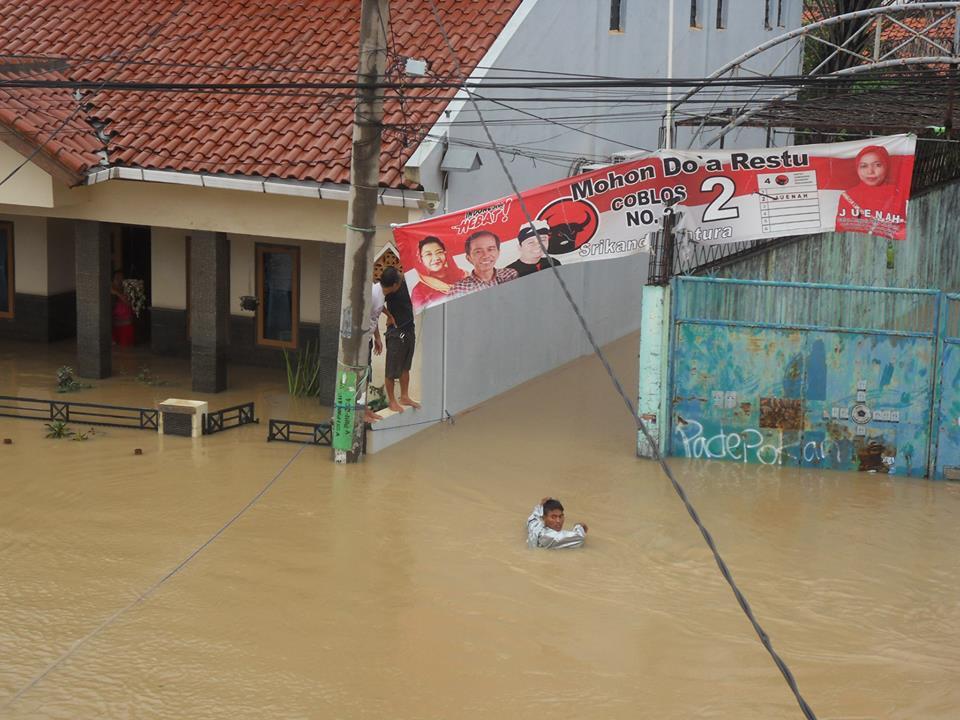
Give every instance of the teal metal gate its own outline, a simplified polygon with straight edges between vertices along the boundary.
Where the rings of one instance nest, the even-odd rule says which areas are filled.
[[[960,294],[948,294],[943,296],[941,311],[937,404],[933,415],[935,451],[930,476],[937,479],[960,480]]]
[[[934,374],[941,298],[939,291],[688,277],[674,279],[671,351],[671,425],[669,451],[672,455],[753,463],[852,470],[918,477],[926,476],[931,456],[931,418],[936,386]],[[948,413],[960,402],[960,395],[940,392]],[[954,344],[955,362],[960,363],[960,345]]]

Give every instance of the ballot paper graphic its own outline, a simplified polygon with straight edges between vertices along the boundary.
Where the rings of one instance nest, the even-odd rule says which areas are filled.
[[[769,235],[778,236],[803,233],[819,229],[821,225],[820,201],[817,180],[816,171],[799,171],[770,174],[759,174],[757,178],[762,232]]]

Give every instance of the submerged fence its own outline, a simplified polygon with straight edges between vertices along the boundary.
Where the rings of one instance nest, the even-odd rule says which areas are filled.
[[[255,406],[253,402],[242,404],[211,412],[204,414],[202,431],[205,436],[249,424],[259,423],[259,419],[255,417]]]
[[[156,409],[93,403],[53,400],[15,396],[0,396],[0,417],[101,426],[154,431],[159,431],[160,410]],[[250,402],[206,413],[202,418],[202,434],[209,435],[259,422],[255,415],[255,404]]]
[[[297,421],[277,419],[272,419],[269,421],[267,442],[278,441],[330,446],[332,442],[332,427],[330,423],[310,423]]]
[[[11,396],[0,396],[0,417],[6,417],[54,422],[74,422],[80,424],[157,431],[159,423],[159,411],[151,408],[143,408],[91,403],[61,401]]]

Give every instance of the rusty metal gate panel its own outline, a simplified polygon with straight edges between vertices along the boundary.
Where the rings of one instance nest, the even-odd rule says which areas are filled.
[[[933,440],[935,445],[930,476],[935,479],[960,480],[960,294],[943,295],[941,314],[941,329],[940,356],[938,366],[938,395],[934,418]]]
[[[929,454],[939,296],[937,291],[689,277],[675,279],[671,355],[671,411],[670,454],[685,457],[861,471],[917,477],[926,475]]]

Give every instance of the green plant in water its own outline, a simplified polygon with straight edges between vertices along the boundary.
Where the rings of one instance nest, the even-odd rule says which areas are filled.
[[[56,379],[57,383],[56,390],[59,393],[73,392],[79,390],[91,388],[91,385],[77,381],[74,375],[74,370],[68,366],[61,366],[56,372]]]
[[[388,401],[386,397],[385,391],[383,386],[368,385],[368,397],[367,408],[374,412],[378,412],[384,409],[388,406]]]
[[[85,441],[97,433],[94,427],[89,427],[87,431],[83,432],[77,432],[72,438],[73,441]]]
[[[158,376],[153,374],[151,369],[147,366],[141,366],[139,374],[135,377],[136,381],[149,386],[160,386],[168,384]]]
[[[53,439],[61,439],[73,436],[75,432],[68,428],[67,422],[58,420],[51,423],[47,423],[46,427],[48,430],[46,437]]]
[[[305,344],[296,355],[295,360],[291,360],[291,355],[287,350],[283,350],[283,355],[287,377],[288,391],[292,396],[315,397],[320,394],[320,372],[321,362],[318,343],[310,341]]]

